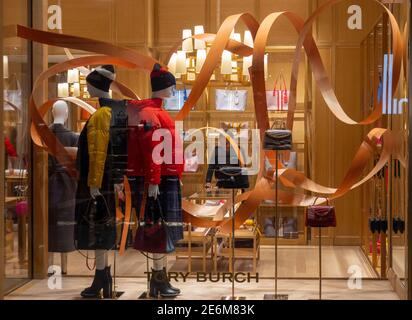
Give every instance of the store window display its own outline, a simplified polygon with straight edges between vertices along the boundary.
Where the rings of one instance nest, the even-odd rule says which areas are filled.
[[[182,144],[175,130],[175,124],[168,112],[163,109],[163,100],[172,96],[175,89],[176,81],[172,74],[156,63],[151,74],[152,99],[130,101],[128,105],[129,115],[134,113],[133,120],[129,120],[128,172],[132,193],[133,203],[138,213],[142,203],[143,198],[147,193],[145,216],[152,215],[152,219],[156,221],[163,216],[169,228],[171,240],[175,243],[183,238],[183,232],[181,194],[181,177],[183,170],[183,161],[179,161],[179,155],[182,155]],[[164,254],[154,253],[152,257],[153,261],[153,267],[150,282],[150,296],[155,297],[159,295],[163,297],[172,297],[180,294],[180,290],[170,285],[166,271],[166,258]],[[170,135],[170,139],[164,139],[164,150],[162,155],[156,154],[155,150],[159,144],[154,136],[156,129],[165,129]],[[171,162],[165,162],[162,156],[166,157],[166,142],[171,142]],[[160,205],[160,209],[152,211],[149,202],[158,201]],[[151,123],[151,130],[143,131],[137,125]]]
[[[46,96],[34,99],[39,111],[67,94],[99,109],[91,118],[84,110],[70,108],[67,128],[82,132],[78,157],[80,173],[74,251],[69,254],[69,276],[96,276],[77,285],[79,291],[91,284],[81,295],[95,298],[103,288],[105,298],[115,289],[110,276],[140,279],[144,284],[128,287],[132,291],[143,289],[147,273],[153,264],[148,293],[152,296],[175,297],[180,291],[172,287],[165,277],[169,270],[174,285],[186,293],[187,285],[173,278],[173,272],[189,272],[188,282],[195,281],[199,271],[218,273],[222,271],[258,273],[261,288],[275,276],[275,261],[279,264],[279,279],[289,283],[290,279],[315,279],[321,267],[325,286],[333,279],[347,281],[352,266],[360,266],[360,278],[407,281],[407,185],[407,166],[392,161],[403,157],[407,140],[391,147],[392,132],[408,132],[408,111],[404,105],[404,114],[377,115],[386,93],[398,101],[406,98],[407,78],[403,81],[401,66],[401,49],[407,49],[407,28],[403,30],[405,38],[401,41],[397,31],[405,25],[410,6],[366,0],[361,4],[363,21],[362,28],[355,31],[347,27],[349,0],[327,1],[322,7],[314,0],[290,6],[288,17],[306,28],[299,30],[294,23],[287,28],[277,22],[285,8],[257,0],[256,6],[239,9],[234,0],[226,0],[219,5],[204,8],[204,16],[189,0],[183,8],[190,18],[183,27],[177,19],[164,19],[179,14],[172,2],[161,1],[149,12],[139,7],[138,2],[109,0],[103,3],[94,0],[70,6],[66,0],[61,2],[65,29],[58,33],[39,26],[18,30],[20,37],[50,46],[43,52],[33,51],[34,60],[46,61],[42,71],[51,67]],[[44,187],[35,183],[35,203],[26,210],[33,211],[34,222],[33,263],[36,270],[47,270],[47,239],[41,239],[42,232],[47,236],[47,219],[42,223],[42,209],[47,207],[49,182],[46,153],[53,148],[44,135],[39,156],[33,162],[38,173],[31,182],[43,177]],[[241,166],[218,127],[229,133],[229,128],[245,129],[246,158],[241,167],[250,168],[249,153],[261,159],[258,173],[247,177],[250,187],[236,195],[235,209],[230,210],[230,193],[223,190],[223,169]],[[166,255],[142,249],[136,237],[145,221],[136,219],[153,213],[158,218],[158,204],[167,218],[177,251]],[[277,156],[268,151],[264,160],[261,142],[254,150],[250,129],[263,132],[278,123],[293,132],[292,151]],[[158,133],[164,129],[177,132],[167,137],[174,145],[181,130],[171,124],[172,119],[181,120],[186,152],[185,169],[182,174],[178,163],[159,164],[153,156],[161,144]],[[308,206],[319,203],[324,197],[330,198],[336,208],[337,227],[322,231],[304,225]],[[217,93],[245,93],[241,109],[230,107],[230,99],[221,103]],[[396,62],[392,69],[392,94],[385,76],[384,57],[392,53]],[[121,192],[132,197],[134,214],[121,216],[126,206]],[[351,119],[369,119],[372,111],[378,121],[366,126]],[[72,80],[73,68],[94,70],[89,77],[80,70],[78,79]],[[90,215],[104,218],[110,225],[90,224]],[[217,21],[204,21],[203,17],[213,16],[215,6],[221,13]],[[168,99],[171,95],[185,101],[175,102],[181,106],[170,108]],[[230,233],[234,233],[236,254],[230,254]],[[278,237],[279,259],[273,259],[274,244]],[[220,131],[221,148],[208,144],[218,136]],[[318,259],[317,246],[322,238],[323,259]],[[17,150],[19,145],[10,130],[6,133]],[[156,29],[152,33],[145,16],[150,16]],[[385,129],[387,133],[383,146],[377,143]],[[279,199],[275,199],[275,184],[279,177]],[[71,61],[68,49],[83,60]],[[230,212],[235,212],[235,232],[232,228]],[[257,298],[253,284],[247,298]],[[275,83],[280,74],[285,76],[280,87]],[[7,217],[14,217],[14,207],[11,203]],[[388,164],[373,177],[377,166],[382,167],[384,161]],[[217,282],[215,290],[223,290],[225,283]],[[10,55],[10,75],[16,60]],[[282,100],[283,107],[276,106],[271,99]],[[82,56],[98,53],[100,60]],[[48,113],[41,113],[45,123],[49,124]],[[117,285],[119,290],[126,291],[121,279]],[[109,91],[110,86],[118,100],[112,100]],[[199,137],[185,135],[192,131],[199,132]],[[167,65],[177,81],[163,69]],[[215,179],[217,192],[209,192]],[[394,83],[398,77],[402,78],[396,91]],[[232,139],[243,138],[241,129]],[[369,155],[358,164],[359,154]],[[73,159],[66,157],[75,174]],[[57,243],[50,235],[49,248]],[[114,21],[109,27],[99,21]],[[134,21],[134,29],[129,28],[127,21]],[[129,19],[118,19],[127,12]],[[174,147],[172,157],[175,161],[177,151]],[[278,220],[274,211],[279,204]],[[96,273],[93,267],[94,257],[97,265]],[[140,35],[136,30],[149,30]],[[289,298],[296,298],[297,289]],[[365,293],[370,282],[365,282]],[[214,292],[214,298],[223,294]],[[152,89],[148,80],[151,75]]]
[[[48,236],[49,250],[49,266],[53,265],[54,253],[61,253],[62,274],[67,273],[67,253],[71,252],[75,250],[73,238],[74,230],[74,224],[75,202],[77,185],[77,181],[69,175],[63,166],[59,163],[55,157],[49,156],[48,172],[49,182],[49,204],[48,208],[49,232]],[[49,128],[55,135],[60,142],[66,147],[77,148],[78,139],[79,135],[65,127],[68,117],[68,106],[66,102],[60,100],[55,102],[52,109],[53,121]]]

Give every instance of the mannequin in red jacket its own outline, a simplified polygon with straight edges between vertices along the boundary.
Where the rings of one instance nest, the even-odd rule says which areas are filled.
[[[169,72],[156,63],[151,74],[152,99],[129,101],[128,106],[128,124],[129,128],[128,147],[128,174],[132,192],[133,203],[137,213],[139,213],[146,184],[147,196],[145,214],[155,220],[161,216],[157,205],[152,205],[159,201],[164,219],[168,225],[172,241],[176,242],[183,238],[183,231],[180,182],[183,166],[183,148],[181,140],[175,129],[175,123],[166,110],[162,109],[163,99],[171,97],[174,93],[176,81],[174,76]],[[166,260],[163,254],[153,254],[153,267],[149,294],[153,297],[160,295],[164,297],[173,297],[179,294],[180,290],[171,286],[166,273]],[[151,129],[141,130],[142,125],[148,124]]]

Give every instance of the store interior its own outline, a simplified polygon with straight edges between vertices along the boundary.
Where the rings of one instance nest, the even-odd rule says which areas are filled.
[[[50,252],[51,241],[72,242],[71,238],[59,239],[59,234],[50,237],[48,153],[33,143],[30,128],[29,98],[36,78],[47,69],[67,60],[101,53],[30,42],[13,34],[17,24],[55,33],[102,41],[117,47],[126,47],[164,63],[177,78],[177,98],[164,107],[176,119],[198,80],[206,55],[215,43],[190,38],[200,34],[217,34],[228,17],[247,11],[260,23],[274,12],[291,11],[306,21],[321,7],[311,29],[328,81],[317,78],[313,56],[303,49],[296,49],[299,36],[290,20],[283,16],[276,20],[269,33],[261,63],[268,104],[268,119],[270,128],[283,129],[289,121],[288,103],[291,84],[296,77],[296,108],[293,115],[292,145],[290,154],[280,153],[281,167],[294,170],[325,190],[340,189],[350,177],[351,170],[363,145],[371,147],[371,157],[358,168],[356,179],[346,191],[329,201],[336,211],[336,227],[316,228],[306,226],[307,208],[324,195],[310,191],[311,187],[297,180],[292,185],[280,184],[280,192],[300,195],[288,204],[265,199],[236,227],[234,257],[231,245],[231,233],[212,226],[217,219],[216,208],[225,207],[222,220],[230,218],[231,191],[216,188],[213,178],[211,190],[206,188],[211,148],[191,149],[182,179],[183,209],[199,205],[202,209],[197,217],[185,220],[184,238],[167,258],[169,272],[188,273],[188,282],[181,284],[183,294],[177,299],[214,299],[230,293],[231,285],[222,281],[199,284],[195,280],[199,273],[216,275],[228,272],[240,272],[260,277],[260,283],[236,283],[236,291],[249,299],[262,299],[264,294],[273,291],[275,276],[279,281],[279,292],[289,293],[289,299],[310,299],[318,297],[320,263],[324,299],[406,299],[408,295],[408,221],[407,217],[408,191],[408,143],[409,121],[408,100],[409,59],[408,54],[410,1],[385,5],[371,0],[336,1],[316,0],[241,0],[105,0],[44,0],[40,1],[2,0],[3,101],[2,126],[5,143],[2,226],[0,272],[3,276],[1,294],[6,299],[77,299],[94,274],[94,251],[75,250]],[[183,134],[203,128],[205,138],[214,138],[231,129],[237,137],[254,129],[259,132],[260,116],[255,110],[256,94],[251,76],[252,57],[224,51],[199,98],[183,120]],[[137,228],[137,208],[133,208],[125,253],[113,249],[108,256],[117,280],[116,290],[123,292],[121,299],[136,299],[146,288],[146,273],[152,263],[131,245]],[[50,99],[78,98],[96,107],[96,100],[90,97],[82,70],[73,68],[54,75],[37,86],[36,101],[43,103]],[[116,79],[143,99],[151,95],[149,72],[116,66]],[[370,138],[376,128],[388,130],[395,136],[396,146],[379,171],[370,174],[386,153],[385,145]],[[71,102],[65,127],[74,133],[80,133],[90,115]],[[356,124],[345,123],[330,108],[324,94],[324,82],[332,84],[333,94],[349,119],[355,119]],[[238,22],[229,37],[247,46],[256,47],[247,24]],[[402,44],[394,63],[401,61],[398,85],[392,93],[392,77],[397,72],[392,59],[396,46],[393,22],[383,7],[393,14]],[[250,134],[245,136],[247,165],[251,170],[260,161]],[[46,286],[55,271],[62,272],[64,288],[57,293]],[[240,100],[228,107],[218,101],[230,90]],[[368,123],[358,123],[373,113],[376,105],[384,108],[381,117]],[[262,177],[249,175],[250,192]],[[362,288],[350,289],[350,279],[361,280]],[[43,119],[48,124],[53,123],[53,113],[47,112]],[[123,228],[118,225],[118,245]],[[112,97],[121,100],[121,96],[113,90]],[[206,164],[198,164],[199,158],[206,159]],[[298,51],[301,55],[300,62],[295,63]],[[285,93],[286,99],[274,99]],[[186,139],[185,147],[194,141]],[[278,219],[275,224],[275,206]],[[90,69],[97,65],[84,65]]]

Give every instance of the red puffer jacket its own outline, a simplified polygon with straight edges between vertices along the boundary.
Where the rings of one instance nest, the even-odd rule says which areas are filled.
[[[132,100],[128,102],[128,124],[129,128],[128,145],[128,176],[145,176],[148,183],[153,184],[160,184],[161,176],[177,176],[181,177],[184,165],[183,156],[183,146],[179,135],[175,133],[175,123],[168,113],[162,107],[162,99],[156,99],[138,100]],[[150,124],[152,129],[142,128],[142,124]]]

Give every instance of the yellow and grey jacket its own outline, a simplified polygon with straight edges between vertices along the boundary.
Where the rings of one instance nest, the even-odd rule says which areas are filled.
[[[120,183],[125,172],[127,164],[127,113],[125,101],[106,99],[99,99],[100,107],[90,118],[87,124],[87,141],[89,160],[87,183],[89,187],[94,187],[101,188],[105,171],[110,172],[113,183]]]

